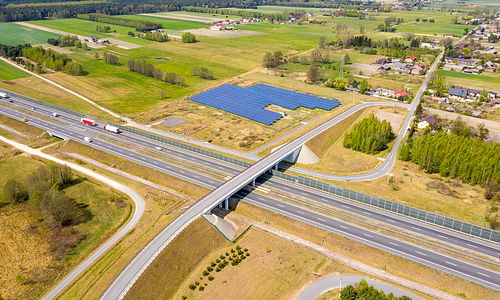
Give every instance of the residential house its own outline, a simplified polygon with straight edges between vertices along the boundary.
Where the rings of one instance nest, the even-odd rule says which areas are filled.
[[[397,73],[401,74],[405,74],[409,75],[411,72],[412,65],[400,62],[397,62],[393,64],[392,69]]]
[[[381,96],[390,97],[394,97],[395,95],[394,96],[394,91],[392,90],[385,89],[381,88],[377,88],[375,94],[377,94]]]
[[[394,93],[394,97],[398,98],[399,99],[400,97],[405,98],[409,97],[408,96],[407,92],[403,91],[395,91]]]
[[[498,94],[496,92],[492,92],[490,91],[488,95],[489,98],[493,100],[498,98]]]
[[[486,51],[485,54],[490,54],[497,55],[498,53],[498,51],[496,49],[493,49]]]
[[[388,64],[387,64],[380,66],[378,69],[378,71],[387,71],[391,70],[391,66]]]
[[[417,126],[418,129],[423,129],[427,128],[430,124],[426,121],[422,121],[418,123]]]
[[[406,56],[405,58],[405,62],[408,63],[412,63],[418,59],[414,56]]]
[[[416,67],[412,69],[411,72],[412,75],[422,75],[423,73],[423,69],[419,67]]]
[[[449,97],[452,99],[463,101],[464,100],[467,98],[467,91],[466,91],[459,89],[455,88],[451,88],[448,92]]]
[[[96,43],[97,43],[98,39],[98,37],[96,36],[90,36],[90,41]]]
[[[498,69],[498,65],[495,64],[490,61],[487,62],[482,66],[486,69],[494,70]]]
[[[443,67],[443,70],[459,72],[462,72],[464,67],[463,65],[447,64],[446,63]]]
[[[430,117],[429,117],[421,119],[421,121],[425,121],[426,122],[433,127],[435,127],[436,126],[438,122],[437,119],[432,116]]]

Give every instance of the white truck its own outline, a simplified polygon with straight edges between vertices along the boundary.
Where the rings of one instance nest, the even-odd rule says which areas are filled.
[[[0,92],[0,98],[9,98],[9,97],[6,93]]]
[[[104,129],[111,132],[118,133],[120,132],[119,128],[113,126],[107,125],[106,126],[105,124]]]
[[[92,140],[90,137],[84,137],[84,140],[89,143],[93,141]]]

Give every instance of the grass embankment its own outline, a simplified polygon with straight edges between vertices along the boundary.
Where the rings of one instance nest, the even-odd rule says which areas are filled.
[[[368,154],[343,147],[343,137],[346,132],[350,132],[354,125],[371,114],[375,114],[380,110],[386,111],[392,113],[394,112],[394,108],[390,107],[383,108],[377,107],[371,107],[355,113],[309,141],[305,144],[321,159],[318,163],[310,165],[299,164],[295,164],[295,166],[320,172],[331,174],[354,174],[363,172],[367,172],[375,168],[383,162],[377,158],[387,156],[391,151],[393,142],[389,143],[388,148],[376,154]]]
[[[124,223],[129,216],[130,207],[124,195],[98,183],[75,174],[73,182],[63,190],[68,197],[75,199],[80,207],[86,207],[91,213],[91,218],[82,223],[67,227],[50,227],[37,218],[31,200],[18,204],[9,204],[0,209],[0,225],[3,229],[0,233],[2,253],[9,253],[2,257],[2,271],[0,275],[0,294],[6,299],[38,299],[77,265],[105,239]],[[3,187],[7,180],[14,178],[22,181],[26,175],[31,173],[40,166],[44,166],[45,162],[38,159],[19,155],[15,155],[0,159],[0,186]],[[72,243],[73,235],[79,233],[85,234],[85,239],[79,242],[67,255],[60,256],[60,239],[67,239],[63,243]],[[117,195],[120,201],[110,202],[110,194]]]
[[[0,79],[5,80],[10,80],[28,77],[32,76],[31,75],[9,64],[2,60],[0,60]]]
[[[53,33],[32,28],[13,23],[0,23],[0,43],[2,44],[14,46],[25,44],[29,44],[33,45],[46,43],[49,38],[53,38],[57,39],[61,35]]]
[[[0,127],[0,134],[8,138],[24,144],[29,146],[33,148],[38,148],[49,145],[49,144],[61,141],[60,138],[52,137],[43,130],[39,128],[30,125],[29,120],[30,116],[26,115],[28,122],[24,122],[13,119],[3,115],[0,115],[0,124],[3,128]]]
[[[210,224],[206,220],[199,218],[190,225],[171,242],[142,275],[125,297],[125,299],[171,299],[193,271],[197,268],[199,264],[215,251],[219,250],[224,247],[228,247],[231,244]],[[201,271],[196,278],[200,282]],[[241,264],[246,264],[246,261]]]

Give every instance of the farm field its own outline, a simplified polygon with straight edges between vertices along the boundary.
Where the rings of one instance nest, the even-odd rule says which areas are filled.
[[[12,80],[22,78],[30,77],[31,75],[7,63],[2,60],[0,60],[0,79],[5,80]]]
[[[130,31],[137,33],[134,28],[102,23],[84,20],[76,19],[56,19],[52,20],[28,21],[28,23],[49,28],[66,32],[77,35],[80,35],[88,37],[94,35],[101,37],[113,37],[117,35],[112,32],[116,31],[117,34],[126,35]],[[110,33],[103,33],[96,30],[96,25],[104,26],[108,26],[112,29]]]
[[[33,45],[46,43],[48,38],[57,38],[61,35],[53,33],[32,28],[13,23],[0,23],[0,44],[15,46],[21,44],[31,44]]]
[[[492,84],[496,84],[500,85],[500,74],[497,73],[485,72],[479,75],[467,74],[458,72],[442,70],[439,70],[438,73],[446,75],[447,80],[458,82],[474,82],[479,85],[492,87]]]
[[[450,34],[454,34],[457,36],[462,36],[464,28],[472,29],[476,26],[470,25],[461,25],[447,24],[425,23],[416,23],[416,25],[409,24],[401,25],[397,27],[397,31],[400,32],[422,34],[431,36],[435,34],[442,35]]]
[[[160,23],[163,25],[162,29],[175,30],[181,30],[194,29],[207,27],[209,26],[202,23],[203,22],[194,21],[170,19],[161,16],[167,16],[171,13],[156,13],[154,14],[127,15],[120,15],[117,17],[138,20],[142,20]]]

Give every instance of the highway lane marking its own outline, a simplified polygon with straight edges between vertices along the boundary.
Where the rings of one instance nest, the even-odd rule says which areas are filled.
[[[454,266],[458,266],[456,264],[445,261],[447,263]]]
[[[440,237],[445,239],[449,239],[446,237],[441,235],[437,235]]]
[[[371,213],[365,212],[364,213],[368,215],[373,215]]]
[[[416,251],[416,253],[426,256],[428,255],[423,253],[422,253],[418,251]]]
[[[411,228],[413,228],[413,229],[421,231],[421,229],[417,228],[412,226]]]
[[[284,186],[281,188],[288,190],[290,190],[288,187]]]
[[[320,199],[321,201],[328,202],[328,200],[326,199]]]
[[[398,247],[399,247],[399,245],[391,242],[389,242],[390,244],[395,246]]]
[[[491,276],[478,272],[477,271],[478,274],[488,277],[489,277]]]
[[[297,211],[297,213],[304,214],[304,213],[305,212]]]
[[[132,153],[130,153],[131,156],[136,156]]]
[[[396,223],[396,221],[389,219],[385,219],[390,222]]]
[[[214,182],[209,180],[210,183],[214,184]]]
[[[319,218],[317,219],[324,222],[326,222],[326,220]]]
[[[118,149],[119,152],[124,152],[120,149]]]
[[[302,192],[303,195],[308,196],[309,196],[309,194]]]
[[[178,170],[180,173],[185,174],[185,172],[181,170]]]
[[[373,238],[373,236],[366,234],[363,235]]]
[[[469,244],[465,244],[471,247],[477,248],[477,246]]]
[[[193,175],[194,177],[199,179],[200,177],[196,175]]]
[[[171,167],[166,165],[165,167],[169,169],[171,169]]]
[[[348,230],[350,228],[340,225],[339,224],[340,227]]]
[[[159,163],[155,161],[152,163],[157,164]]]
[[[258,199],[262,201],[267,201],[264,199],[259,197]]]
[[[351,207],[344,205],[342,205],[342,206],[342,207],[349,208]]]
[[[277,204],[277,206],[284,207],[283,205]]]

